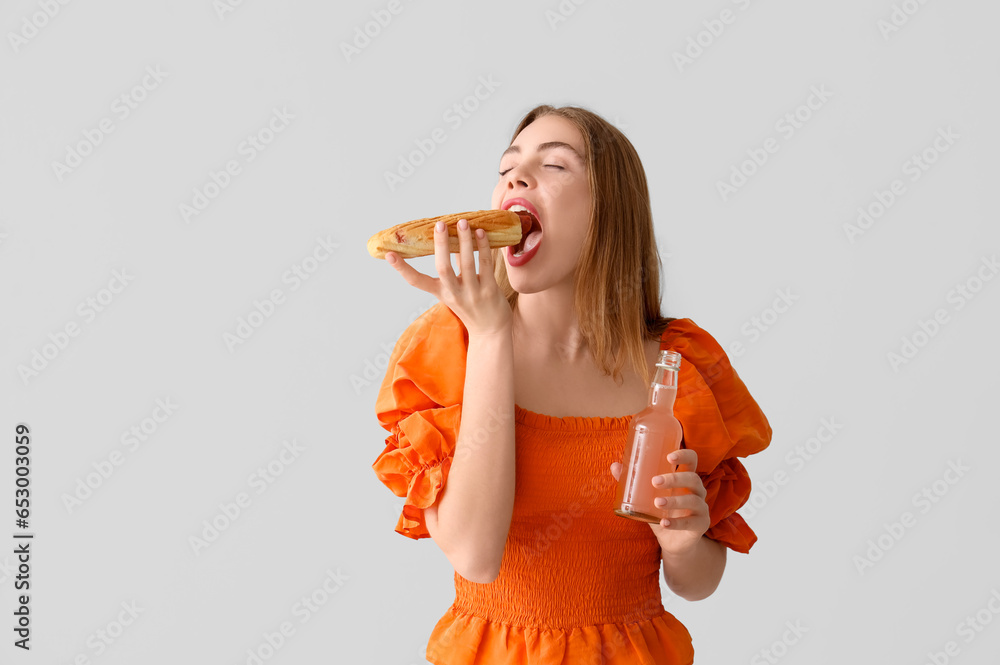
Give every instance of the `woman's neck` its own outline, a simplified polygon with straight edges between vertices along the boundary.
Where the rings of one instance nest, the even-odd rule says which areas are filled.
[[[581,334],[571,291],[564,290],[560,292],[553,288],[537,293],[519,294],[513,316],[515,351],[519,348],[553,358],[569,364],[590,360],[589,348]]]

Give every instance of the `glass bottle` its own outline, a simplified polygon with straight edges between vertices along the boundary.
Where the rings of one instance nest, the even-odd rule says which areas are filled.
[[[649,391],[648,405],[632,418],[627,443],[624,450],[621,472],[614,505],[614,513],[620,516],[646,522],[657,523],[666,516],[666,512],[654,505],[654,498],[672,496],[674,490],[654,487],[651,481],[654,476],[677,471],[677,466],[668,462],[667,455],[681,448],[682,430],[680,423],[673,415],[681,357],[679,353],[661,349],[656,365],[656,369]]]

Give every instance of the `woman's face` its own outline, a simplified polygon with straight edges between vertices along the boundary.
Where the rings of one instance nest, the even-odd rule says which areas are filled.
[[[546,115],[535,120],[521,131],[501,158],[499,168],[500,176],[492,198],[492,208],[506,209],[518,203],[534,213],[538,221],[518,246],[504,247],[502,251],[511,287],[521,294],[538,292],[572,279],[589,226],[592,203],[583,138],[580,132],[572,122],[557,115]],[[524,248],[526,240],[539,231],[538,242],[520,257],[512,256],[516,250]]]

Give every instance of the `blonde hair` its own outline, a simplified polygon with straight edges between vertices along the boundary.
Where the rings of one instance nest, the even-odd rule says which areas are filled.
[[[644,340],[659,340],[672,318],[662,317],[660,309],[660,259],[655,241],[650,201],[645,173],[635,147],[618,129],[596,114],[583,108],[540,105],[528,112],[513,132],[511,144],[526,126],[544,115],[555,115],[571,121],[582,133],[593,202],[589,228],[575,273],[575,307],[580,330],[601,370],[620,384],[622,380],[622,366],[627,362],[646,383],[652,379],[652,368],[647,365]],[[516,309],[518,294],[510,285],[501,250],[494,249],[495,278],[512,309]]]

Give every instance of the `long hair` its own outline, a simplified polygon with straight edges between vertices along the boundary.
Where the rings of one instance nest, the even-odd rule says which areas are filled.
[[[577,127],[583,136],[590,186],[593,202],[589,228],[575,273],[575,308],[580,330],[601,370],[621,385],[622,367],[626,362],[647,382],[651,380],[652,370],[647,364],[643,340],[659,340],[671,319],[660,315],[660,259],[655,239],[647,181],[640,159],[633,145],[618,129],[596,114],[583,108],[540,105],[528,112],[512,134],[511,144],[523,129],[539,117],[552,114],[567,119]],[[501,250],[494,249],[495,277],[512,309],[516,308],[518,294],[510,284]]]

